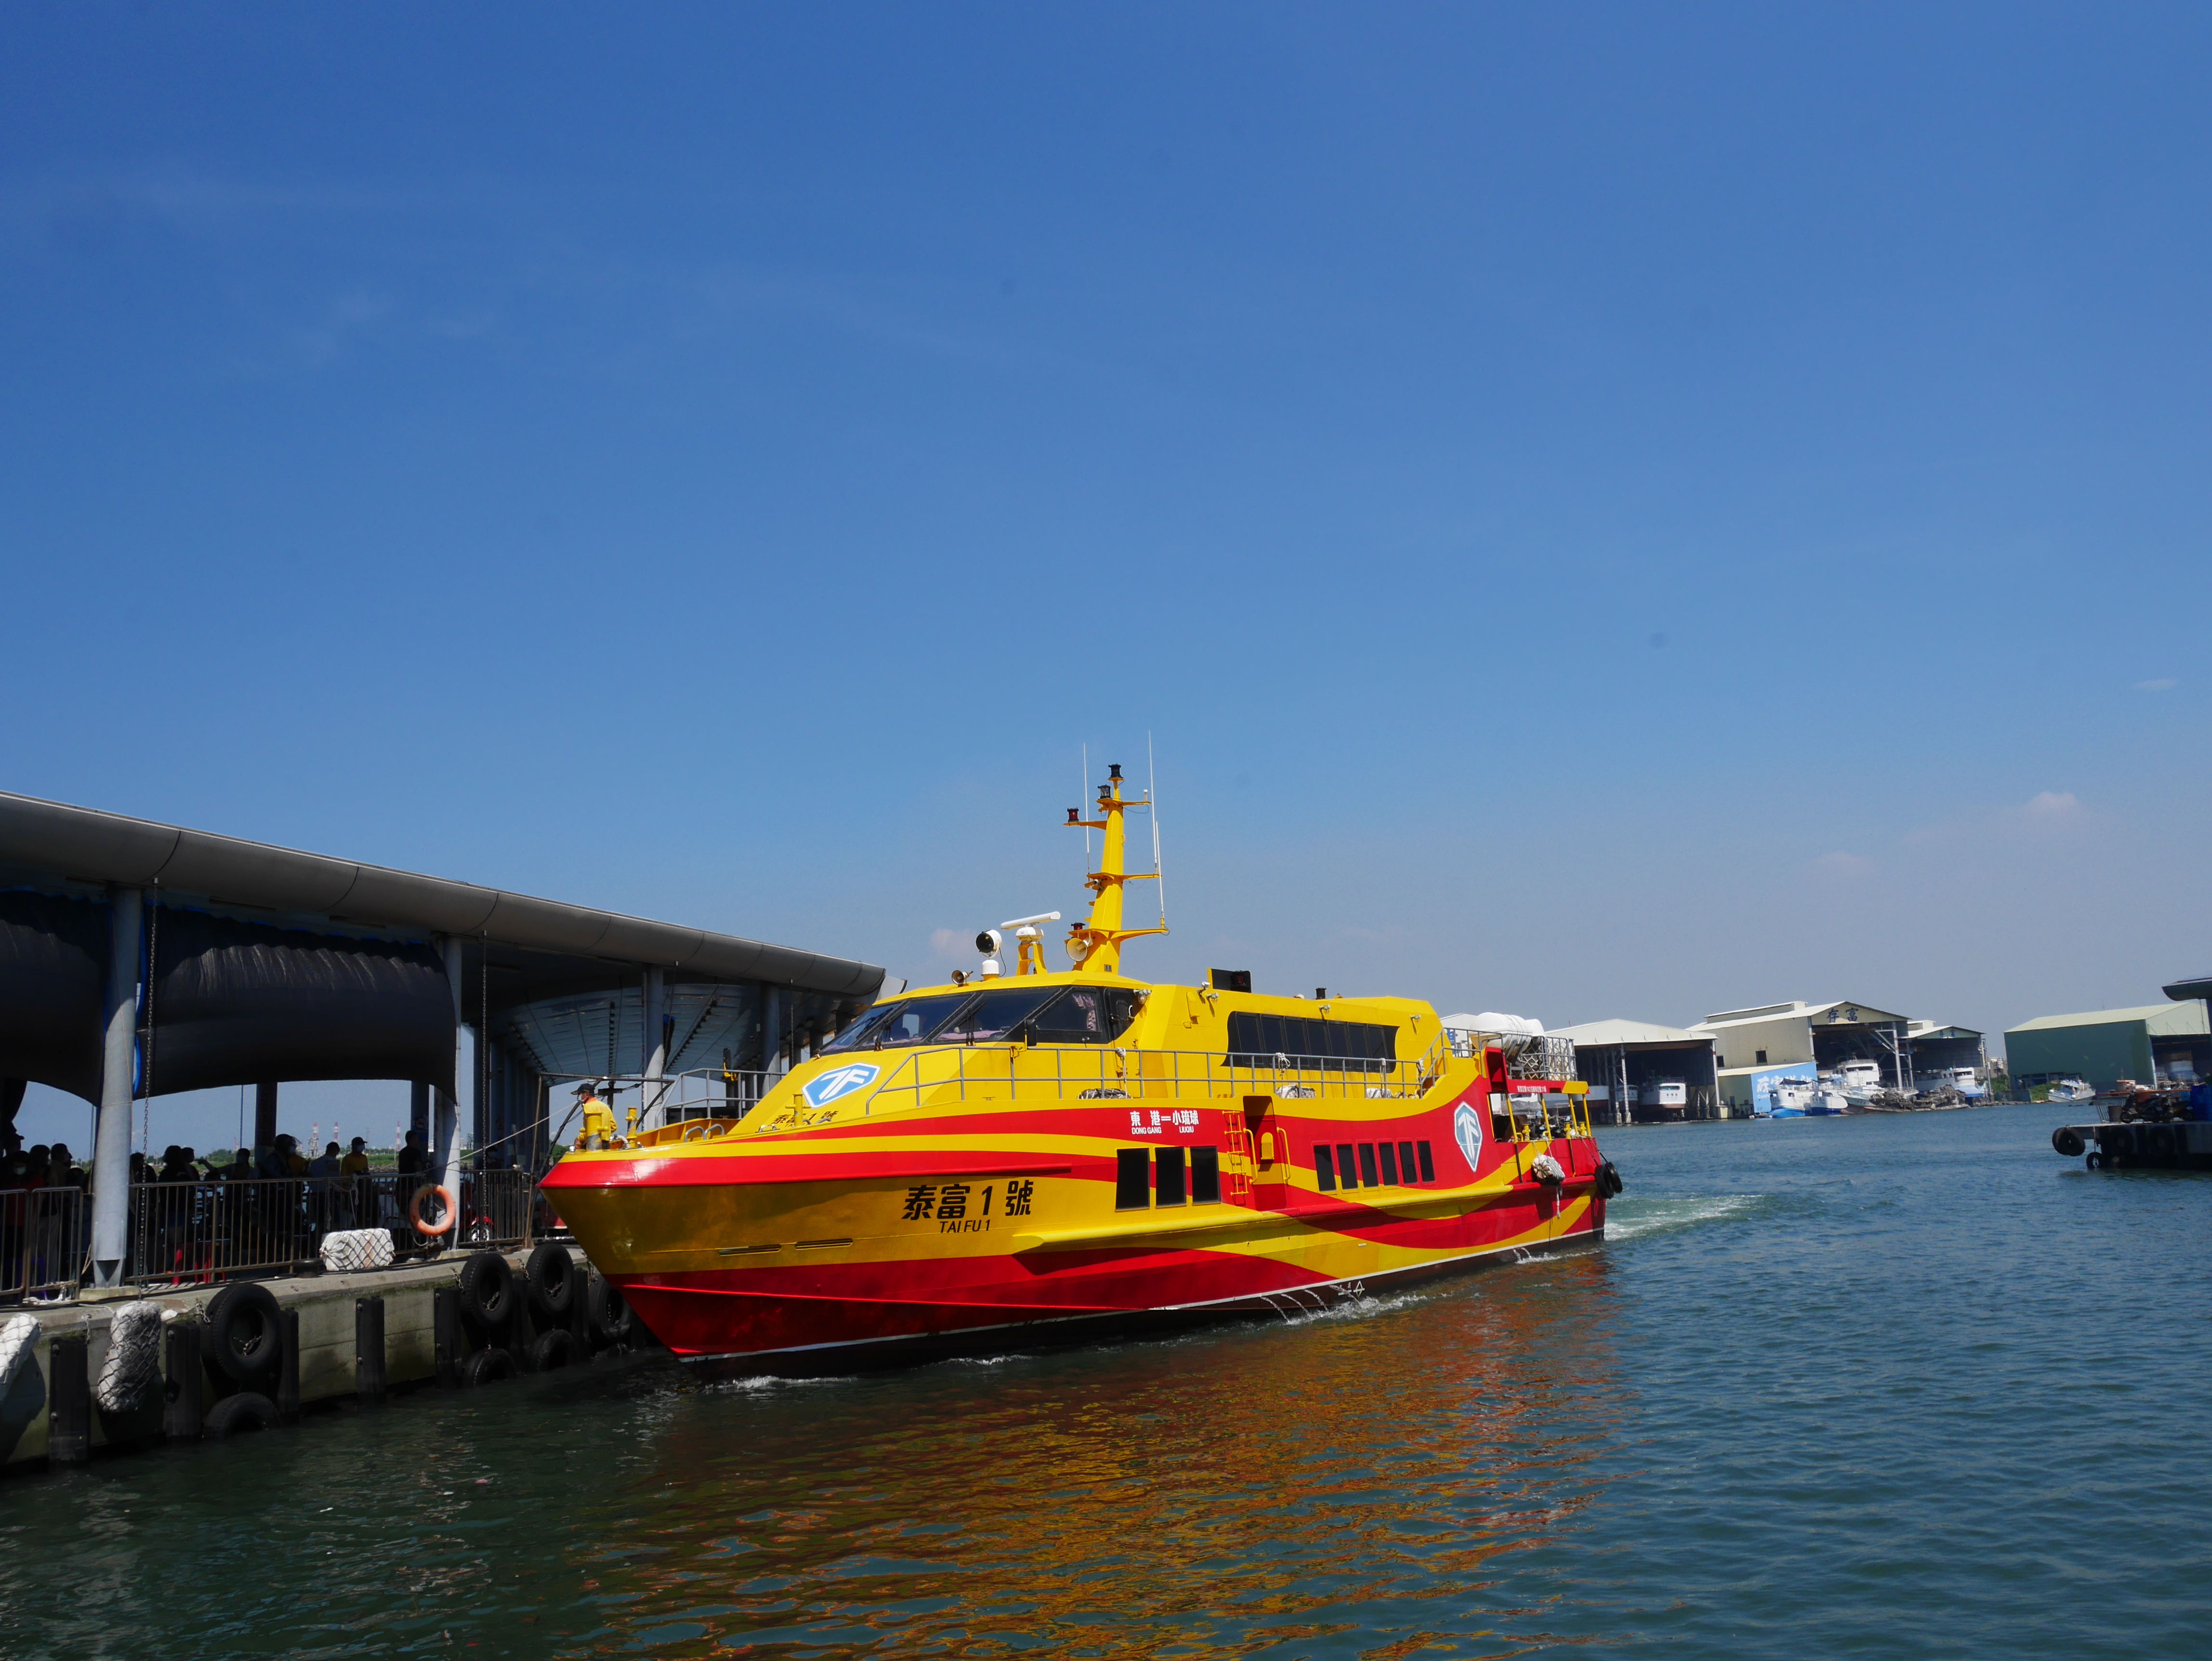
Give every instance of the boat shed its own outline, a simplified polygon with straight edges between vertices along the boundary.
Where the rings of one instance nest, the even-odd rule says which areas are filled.
[[[2030,1087],[2068,1076],[2081,1077],[2100,1091],[2109,1090],[2123,1078],[2147,1085],[2164,1081],[2192,1084],[2212,1076],[2212,1033],[2208,1033],[2207,1008],[2198,995],[2164,1004],[2042,1017],[2006,1030],[2007,1068],[2015,1088]]]
[[[92,1250],[95,1281],[112,1284],[121,1268],[134,1104],[167,1093],[229,1084],[257,1086],[257,1147],[274,1140],[278,1085],[291,1079],[404,1079],[414,1086],[413,1118],[450,1186],[460,1169],[464,1099],[480,1160],[535,1165],[550,1150],[549,1081],[565,1076],[659,1081],[702,1067],[760,1084],[838,1031],[877,996],[884,970],[858,961],[0,792],[0,1135],[9,1137],[27,1082],[45,1083],[96,1104]],[[459,1076],[462,1028],[475,1031],[473,1078]]]
[[[1710,1035],[1649,1022],[1610,1019],[1556,1030],[1553,1035],[1572,1040],[1578,1076],[1589,1084],[1592,1116],[1601,1123],[1670,1123],[1689,1118],[1727,1116],[1719,1095],[1715,1050]],[[1666,1099],[1676,1093],[1664,1086],[1680,1086],[1679,1104]]]
[[[1870,1060],[1881,1066],[1885,1086],[1911,1091],[1913,1068],[1910,1018],[1850,1000],[1836,1000],[1815,1005],[1797,1001],[1716,1013],[1690,1030],[1712,1037],[1718,1059],[1717,1078],[1722,1098],[1735,1113],[1766,1112],[1773,1081],[1781,1077],[1814,1078],[1849,1061]]]

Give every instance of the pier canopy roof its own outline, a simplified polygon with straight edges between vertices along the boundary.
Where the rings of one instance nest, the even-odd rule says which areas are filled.
[[[1553,1035],[1569,1037],[1580,1051],[1583,1048],[1655,1045],[1711,1046],[1711,1035],[1653,1023],[1620,1019],[1610,1019],[1555,1030]]]
[[[884,976],[880,967],[805,950],[0,792],[0,1079],[31,1079],[96,1100],[112,890],[145,894],[143,1093],[303,1078],[409,1078],[452,1089],[455,1013],[532,1054],[544,1072],[605,1068],[626,1015],[632,1029],[641,1018],[641,977],[658,969],[668,989],[662,1007],[689,1049],[703,1056],[728,1047],[747,1022],[757,1051],[764,1010],[778,1009],[776,1025],[837,1025],[872,1000]],[[459,945],[462,984],[450,984],[441,945]]]

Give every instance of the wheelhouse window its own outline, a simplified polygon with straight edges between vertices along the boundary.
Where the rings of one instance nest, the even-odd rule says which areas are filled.
[[[1333,1151],[1328,1145],[1317,1143],[1313,1147],[1313,1153],[1317,1190],[1324,1192],[1334,1190],[1337,1185]]]
[[[926,1040],[964,1006],[977,1000],[975,993],[963,993],[902,1000],[872,1008],[821,1050],[824,1054],[914,1043]]]
[[[1337,1163],[1342,1188],[1348,1189],[1355,1189],[1359,1185],[1356,1173],[1354,1149],[1352,1146],[1347,1144],[1336,1146]]]
[[[1431,1143],[1425,1140],[1417,1144],[1420,1179],[1425,1183],[1433,1182],[1436,1177]]]
[[[1056,989],[1008,988],[985,992],[973,998],[936,1031],[933,1037],[941,1043],[976,1043],[1003,1042],[1056,995]]]
[[[1032,1042],[1042,1044],[1109,1043],[1118,1038],[1133,1017],[1138,1002],[1135,993],[1120,988],[1076,987],[1066,989],[1028,1019]]]
[[[1382,1142],[1377,1146],[1382,1185],[1392,1186],[1401,1185],[1395,1146],[1389,1142]]]
[[[1377,1172],[1375,1147],[1371,1144],[1358,1145],[1358,1159],[1361,1180],[1365,1186],[1380,1186]]]
[[[1387,1071],[1395,1061],[1395,1026],[1241,1012],[1231,1013],[1228,1022],[1229,1061],[1233,1066],[1265,1067],[1273,1065],[1278,1056],[1291,1062],[1317,1062],[1323,1070]]]
[[[1416,1155],[1413,1143],[1408,1140],[1398,1143],[1399,1162],[1402,1182],[1408,1186],[1416,1183]]]

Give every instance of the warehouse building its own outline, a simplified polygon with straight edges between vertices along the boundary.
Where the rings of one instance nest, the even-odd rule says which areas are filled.
[[[1710,1036],[1653,1023],[1613,1019],[1555,1030],[1552,1036],[1572,1040],[1578,1078],[1589,1083],[1591,1115],[1600,1123],[1666,1123],[1726,1116],[1719,1099],[1713,1043]]]
[[[1785,1078],[1814,1079],[1849,1061],[1874,1061],[1881,1068],[1885,1086],[1912,1090],[1911,1019],[1848,999],[1813,1005],[1799,1001],[1716,1013],[1689,1030],[1710,1038],[1716,1052],[1717,1094],[1731,1116],[1770,1113],[1775,1081]]]
[[[2081,1077],[2101,1092],[2125,1079],[2145,1084],[2172,1082],[2194,1084],[2212,1076],[2212,1034],[2208,1034],[2207,1007],[2199,998],[2163,1004],[2043,1017],[2006,1030],[2007,1067],[2015,1088],[2026,1088],[2069,1076]]]

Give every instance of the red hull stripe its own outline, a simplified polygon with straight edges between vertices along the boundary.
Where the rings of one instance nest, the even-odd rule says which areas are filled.
[[[749,1157],[718,1156],[598,1161],[562,1161],[539,1184],[544,1189],[774,1184],[836,1180],[931,1179],[959,1177],[1012,1177],[1067,1175],[1073,1167],[1066,1160],[1041,1161],[1036,1158],[933,1148],[915,1151],[858,1153],[832,1153]]]

